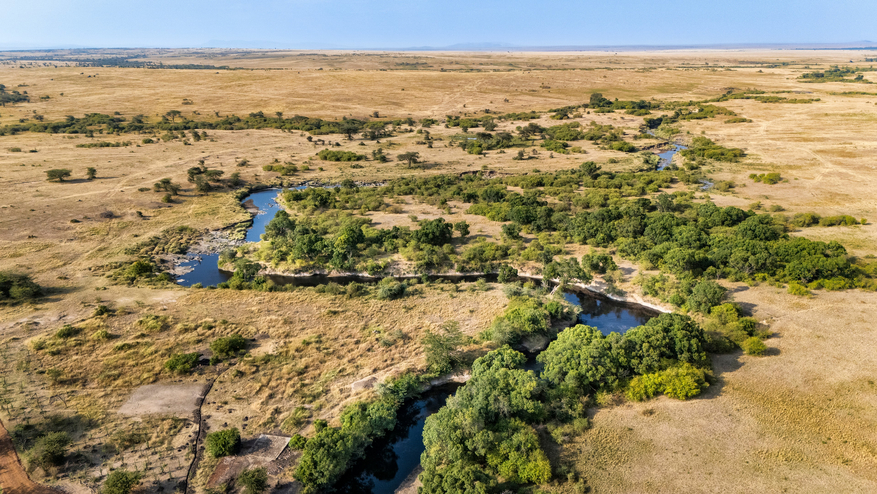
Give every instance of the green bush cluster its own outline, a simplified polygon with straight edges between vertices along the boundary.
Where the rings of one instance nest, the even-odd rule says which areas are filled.
[[[206,449],[209,454],[215,458],[219,458],[236,454],[240,451],[241,441],[239,430],[235,428],[230,428],[206,434]]]
[[[30,275],[5,272],[0,272],[0,303],[16,303],[35,299],[43,295],[43,289],[31,279]]]
[[[82,143],[76,145],[77,148],[97,148],[120,147],[126,147],[131,145],[130,141],[113,142],[103,141],[98,141],[100,142]]]
[[[104,494],[129,494],[140,482],[142,478],[142,474],[138,472],[132,472],[122,469],[117,469],[109,473],[101,491]]]
[[[229,358],[237,355],[241,351],[246,348],[246,340],[240,334],[234,334],[232,335],[218,338],[210,344],[210,349],[213,353],[215,357],[222,358]]]
[[[698,136],[693,139],[688,149],[682,150],[679,153],[686,158],[693,160],[699,158],[710,159],[718,161],[733,162],[739,161],[740,158],[746,156],[742,149],[734,148],[728,148],[718,145],[706,137]]]
[[[763,174],[750,174],[748,177],[757,183],[763,183],[769,185],[773,185],[780,182],[782,179],[780,174],[775,172]]]
[[[330,150],[326,149],[318,152],[317,155],[322,161],[347,162],[365,160],[367,156],[348,151]]]
[[[686,400],[698,395],[708,386],[709,371],[686,363],[682,363],[659,372],[636,376],[631,380],[625,392],[627,398],[633,401],[644,401],[650,399],[659,393],[675,399]]]
[[[198,363],[199,355],[198,353],[175,353],[165,362],[164,367],[171,372],[178,374],[185,374],[191,372]]]
[[[261,168],[265,171],[269,171],[278,173],[283,176],[289,176],[293,175],[299,171],[299,168],[295,165],[291,163],[283,164],[265,165]]]

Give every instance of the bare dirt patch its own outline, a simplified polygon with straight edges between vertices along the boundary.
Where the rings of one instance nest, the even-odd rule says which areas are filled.
[[[156,414],[177,416],[181,418],[190,417],[197,408],[199,403],[204,397],[207,384],[153,384],[142,386],[136,389],[125,404],[119,409],[119,413],[126,415],[147,415]]]

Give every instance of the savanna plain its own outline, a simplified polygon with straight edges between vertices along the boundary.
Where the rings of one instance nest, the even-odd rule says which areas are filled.
[[[790,50],[510,53],[175,50],[63,50],[0,53],[0,486],[3,494],[63,492],[368,492],[344,475],[374,442],[391,433],[404,404],[441,383],[457,381],[457,396],[425,422],[421,465],[399,489],[400,493],[877,492],[877,227],[877,55],[870,51]],[[575,325],[578,311],[561,294],[580,290],[607,303],[645,306],[658,317],[619,336]],[[260,239],[243,240],[255,216],[249,193],[277,188],[279,204]],[[219,286],[187,283],[186,260],[214,254],[224,274]]]

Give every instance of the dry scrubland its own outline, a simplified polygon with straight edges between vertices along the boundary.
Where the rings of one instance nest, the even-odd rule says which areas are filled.
[[[327,146],[310,144],[301,133],[270,130],[208,131],[209,139],[186,147],[178,141],[120,148],[76,149],[88,138],[41,134],[0,136],[0,269],[27,273],[51,292],[37,304],[0,308],[0,346],[13,409],[0,412],[6,426],[21,422],[25,407],[33,418],[75,410],[102,425],[76,439],[92,466],[75,469],[62,484],[90,483],[106,471],[100,447],[115,433],[148,427],[150,423],[116,413],[137,386],[147,383],[215,382],[202,411],[211,430],[247,424],[244,434],[277,430],[296,405],[311,407],[315,417],[335,418],[341,404],[370,391],[352,392],[352,382],[423,365],[418,336],[452,318],[470,335],[484,328],[506,303],[499,289],[475,293],[442,286],[423,289],[420,296],[389,302],[349,300],[307,290],[278,294],[117,286],[92,269],[127,258],[124,249],[173,225],[214,230],[249,218],[226,191],[203,196],[185,189],[176,204],[162,204],[160,193],[137,191],[165,177],[187,185],[185,170],[201,160],[227,174],[237,171],[250,183],[275,181],[277,174],[260,169],[275,159],[312,167],[287,180],[377,181],[399,176],[489,170],[509,174],[566,169],[592,159],[608,169],[633,165],[626,155],[583,144],[588,154],[554,155],[542,150],[537,160],[512,161],[513,152],[475,157],[445,143],[460,130],[433,126],[434,148],[416,144],[419,135],[406,133],[363,147],[338,135],[319,136],[364,155],[381,146],[389,155],[418,150],[427,166],[410,170],[402,163],[363,162],[364,169],[316,160],[313,154]],[[874,85],[841,83],[805,84],[795,79],[802,72],[863,57],[857,52],[803,51],[492,54],[426,53],[386,54],[194,51],[144,52],[139,57],[169,64],[196,63],[258,69],[229,71],[59,67],[17,68],[28,62],[0,64],[0,82],[10,89],[27,90],[35,102],[0,107],[0,125],[41,113],[48,121],[95,112],[153,118],[175,108],[191,119],[256,112],[364,118],[376,111],[389,118],[422,118],[489,110],[496,113],[546,109],[585,102],[592,91],[620,99],[690,100],[716,97],[730,88],[803,92],[822,101],[809,104],[767,104],[745,99],[719,103],[753,122],[726,125],[721,118],[683,123],[683,140],[703,133],[720,144],[748,151],[741,163],[710,165],[710,176],[738,183],[732,193],[710,194],[717,205],[781,205],[790,213],[811,211],[877,219],[877,95],[832,95],[834,91],[877,91]],[[659,400],[598,408],[591,428],[553,454],[575,463],[595,492],[877,492],[877,362],[875,358],[877,295],[861,291],[819,292],[812,298],[795,297],[770,286],[739,287],[733,295],[775,330],[768,357],[723,356],[713,359],[719,383],[693,402]],[[190,416],[183,422],[160,416],[149,444],[110,458],[147,471],[169,489],[184,476],[191,459],[185,452],[195,428]],[[220,366],[181,379],[160,369],[170,351],[203,351],[214,338],[235,332],[256,340],[256,349],[233,370]],[[872,223],[855,227],[813,228],[794,233],[820,240],[839,240],[857,257],[876,253],[877,228]],[[429,219],[439,211],[409,200],[402,214],[369,213],[382,227],[406,223],[409,212]],[[579,122],[613,123],[633,135],[643,119],[619,113],[583,115]],[[79,346],[51,339],[64,323],[84,323]],[[749,173],[779,172],[787,181],[771,186],[750,181]],[[46,169],[70,168],[74,179],[59,184],[45,182]],[[167,318],[157,331],[137,323],[148,313]],[[57,346],[57,355],[29,350],[37,338]],[[497,227],[482,219],[472,230],[495,236]],[[140,142],[139,136],[97,136],[95,140]],[[109,305],[117,315],[90,317],[99,304]],[[103,342],[89,337],[102,328],[117,337]],[[53,383],[43,371],[61,369],[63,377]],[[83,181],[88,166],[97,168],[97,180]],[[3,485],[10,492],[30,492],[25,486]],[[510,130],[520,123],[500,123],[499,130]],[[205,481],[207,463],[197,477]]]

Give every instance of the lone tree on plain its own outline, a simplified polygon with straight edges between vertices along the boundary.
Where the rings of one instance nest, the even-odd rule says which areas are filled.
[[[71,176],[72,171],[68,169],[54,169],[46,171],[48,181],[55,181],[62,182],[66,178]]]
[[[92,180],[96,178],[96,168],[92,167],[87,167],[86,171],[86,175],[88,180]]]
[[[414,164],[419,163],[419,159],[420,157],[418,152],[408,152],[397,155],[397,159],[400,161],[406,161],[409,169]]]
[[[178,110],[170,110],[164,115],[167,117],[171,118],[172,122],[175,122],[175,118],[179,116],[181,116],[181,112]]]

